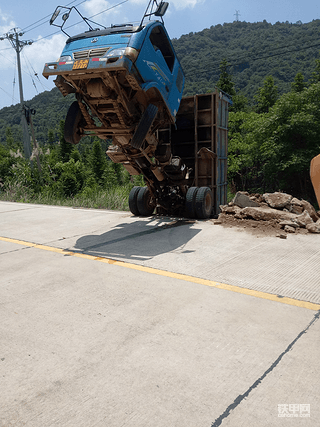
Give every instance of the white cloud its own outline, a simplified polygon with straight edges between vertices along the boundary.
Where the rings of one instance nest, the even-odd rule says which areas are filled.
[[[15,22],[13,21],[11,16],[7,14],[5,14],[0,8],[0,36],[6,33],[12,29],[16,26]]]
[[[197,5],[204,2],[206,0],[171,0],[171,2],[175,7],[178,10],[184,9],[190,7],[188,8],[193,8]]]
[[[178,10],[184,9],[190,7],[188,8],[192,8],[198,4],[202,3],[206,0],[170,0],[169,3],[169,7],[170,9],[170,5],[174,5],[174,7]],[[131,3],[142,4],[146,5],[146,1],[144,0],[130,0]]]
[[[42,39],[40,35],[37,41],[32,44],[25,47],[23,51],[24,55],[22,57],[26,57],[29,63],[31,63],[33,68],[39,73],[41,73],[46,62],[50,62],[55,61],[59,58],[62,51],[65,45],[66,37],[62,34],[53,35],[51,39]]]
[[[113,8],[114,4],[106,0],[88,0],[82,5],[87,15],[84,15],[88,18],[93,17],[93,20],[99,23],[110,25],[112,21],[117,17],[122,16],[121,11],[122,6],[114,7]],[[99,16],[93,16],[97,14]],[[104,11],[104,13],[100,13]]]

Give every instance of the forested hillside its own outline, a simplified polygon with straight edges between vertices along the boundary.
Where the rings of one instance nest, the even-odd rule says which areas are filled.
[[[219,64],[224,58],[232,65],[229,70],[232,75],[236,91],[240,90],[251,100],[267,75],[272,75],[278,88],[280,94],[290,91],[290,83],[299,71],[308,80],[314,68],[314,60],[318,57],[320,45],[319,39],[320,25],[320,20],[315,20],[306,24],[277,23],[273,25],[265,21],[256,23],[236,22],[213,26],[198,33],[190,33],[172,41],[179,57],[187,78],[185,90],[185,95],[189,95],[206,92],[214,87],[219,78]]]
[[[173,43],[186,75],[186,84],[184,94],[189,95],[211,91],[217,83],[219,78],[219,66],[222,60],[226,59],[231,65],[227,70],[231,74],[237,92],[241,91],[253,104],[256,95],[266,76],[272,75],[279,94],[288,92],[296,74],[300,71],[307,81],[314,70],[315,60],[319,55],[320,44],[318,37],[320,30],[320,20],[315,20],[306,24],[277,23],[273,25],[265,21],[256,23],[236,22],[213,26],[200,32],[184,35],[178,39],[173,39]],[[64,118],[68,107],[73,99],[72,94],[65,99],[56,88],[49,92],[43,92],[27,102],[28,106],[36,110],[36,114],[33,118],[37,140],[41,143],[57,140],[58,129],[60,120]],[[20,107],[17,105],[0,109],[0,142],[4,143],[6,139],[6,128],[10,126],[13,137],[17,141],[21,139],[20,120]]]
[[[74,95],[70,95],[65,98],[63,97],[58,89],[54,88],[50,92],[46,91],[36,96],[30,101],[26,102],[27,105],[36,111],[36,114],[32,117],[37,141],[41,144],[48,142],[58,141],[59,124],[61,120],[65,118],[68,108],[74,99]],[[15,142],[22,141],[22,133],[20,124],[21,118],[21,113],[20,104],[17,105],[3,108],[0,112],[0,143],[6,143],[9,130]]]

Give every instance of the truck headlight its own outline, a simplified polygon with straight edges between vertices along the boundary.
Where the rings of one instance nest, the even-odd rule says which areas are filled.
[[[115,48],[117,49],[109,50],[104,56],[104,57],[109,58],[115,60],[119,59],[120,57],[124,55],[125,51],[125,48]]]
[[[139,51],[135,49],[130,47],[125,47],[127,48],[116,48],[112,50],[109,50],[104,56],[113,62],[119,59],[120,57],[125,56],[131,60],[133,62],[137,59],[139,52]]]
[[[63,62],[70,61],[72,60],[71,56],[67,55],[63,56],[60,57],[58,62]]]

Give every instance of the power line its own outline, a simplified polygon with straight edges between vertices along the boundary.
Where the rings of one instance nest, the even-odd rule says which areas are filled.
[[[316,43],[308,46],[301,46],[300,48],[296,48],[291,50],[287,50],[286,52],[279,52],[265,55],[257,56],[259,53],[255,54],[251,57],[247,54],[245,58],[244,56],[245,62],[239,62],[239,60],[233,64],[231,59],[229,66],[233,67],[241,65],[258,60],[272,58],[270,57],[283,56],[293,52],[296,52],[307,49],[320,46],[320,43]],[[213,68],[214,70],[219,68],[220,62],[219,60],[219,63],[215,61],[212,63],[207,65],[211,67],[211,71]],[[197,74],[201,73],[208,73],[208,70],[205,70],[201,71],[197,70]],[[190,73],[186,73],[187,74],[194,72],[194,69],[189,69]],[[275,49],[284,49],[287,47],[285,46]]]
[[[24,32],[24,34],[27,32],[31,31],[47,23],[48,18],[49,18],[53,15],[51,14],[40,19],[32,24],[31,24],[23,29],[22,28],[22,32]],[[82,1],[76,5],[74,6],[76,7],[80,5],[85,2],[87,1],[85,0]],[[72,1],[65,6],[68,6],[77,1],[78,0],[74,0]],[[38,24],[39,22],[39,25],[35,25]],[[24,31],[27,30],[29,31]],[[32,28],[30,28],[31,26]],[[31,29],[27,29],[29,28]],[[42,22],[43,21],[45,22]]]
[[[85,18],[89,20],[99,15],[115,8],[116,7],[120,6],[120,5],[129,1],[130,0],[123,0],[115,5],[108,8],[96,14],[89,17],[90,18]],[[60,30],[57,31],[41,38],[33,42],[35,43],[52,36],[56,34],[60,33]],[[84,21],[79,21],[65,28],[67,29],[71,28],[83,22]]]
[[[14,100],[17,104],[19,102],[17,98],[14,97],[1,87],[0,88],[1,90],[11,98],[14,99]]]
[[[0,53],[0,57],[1,56],[14,65],[15,68],[16,66],[16,62],[14,62],[10,59],[7,57],[6,57]],[[22,70],[23,72],[31,77],[33,76],[29,73],[29,72],[22,68]],[[11,49],[10,47],[9,49]]]

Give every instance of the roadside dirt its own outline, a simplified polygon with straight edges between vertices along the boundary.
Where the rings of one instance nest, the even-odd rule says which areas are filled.
[[[249,232],[249,233],[258,237],[270,236],[286,238],[287,234],[280,225],[278,220],[265,221],[261,221],[250,219],[240,219],[236,218],[232,215],[224,214],[223,213],[219,215],[219,219],[215,219],[211,220],[213,224],[220,225],[227,228],[236,228],[240,231]],[[298,228],[295,232],[289,234],[309,234],[305,228]]]
[[[320,211],[316,212],[313,206],[308,202],[304,200],[299,200],[291,195],[279,192],[260,194],[250,194],[246,192],[238,192],[230,204],[220,206],[220,213],[218,218],[211,220],[213,224],[229,228],[234,228],[251,233],[256,236],[273,236],[285,239],[288,234],[307,234],[311,233],[320,234]]]

